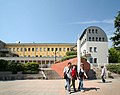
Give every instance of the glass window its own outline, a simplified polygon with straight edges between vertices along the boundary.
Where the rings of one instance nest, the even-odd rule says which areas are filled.
[[[51,51],[54,51],[54,48],[51,48]]]
[[[20,50],[22,53],[23,49],[23,48],[21,48]]]
[[[89,47],[89,51],[92,52],[92,47]]]
[[[13,48],[13,51],[15,51],[15,48]]]
[[[94,58],[94,63],[97,63],[97,58]]]
[[[30,55],[27,56],[30,57]]]
[[[25,49],[24,47],[24,51],[27,51],[26,47]]]
[[[42,48],[40,48],[40,51],[42,51]]]
[[[17,48],[17,52],[19,52],[19,48]]]
[[[101,37],[99,37],[99,41],[101,41]]]
[[[94,29],[92,29],[92,33],[94,33]]]
[[[59,48],[59,51],[62,51],[62,48]]]
[[[66,48],[63,48],[63,51],[66,51]]]
[[[69,48],[67,48],[67,51],[69,51]]]
[[[90,58],[90,63],[93,63],[93,58]]]
[[[30,48],[28,48],[28,51],[30,51]]]
[[[94,41],[94,37],[92,37],[92,41]]]
[[[35,56],[38,57],[38,55]]]
[[[42,57],[42,55],[39,56]]]
[[[97,47],[94,47],[94,52],[97,52]]]
[[[91,37],[89,37],[89,41],[91,41]]]
[[[32,48],[32,51],[34,51],[34,48]]]
[[[50,51],[50,48],[47,48],[47,51]]]
[[[58,48],[55,48],[56,51],[58,51]]]
[[[102,39],[104,42],[104,37]]]
[[[95,29],[96,33],[98,33],[97,30],[98,32],[97,28],[96,31]]]
[[[36,48],[36,51],[38,51],[38,48]]]
[[[44,48],[44,51],[46,51],[46,48]]]
[[[98,41],[98,37],[96,37],[96,41]]]

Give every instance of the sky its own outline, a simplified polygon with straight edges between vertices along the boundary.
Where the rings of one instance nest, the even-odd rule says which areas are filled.
[[[113,36],[113,32],[115,31],[114,25],[115,15],[116,17],[118,11],[120,11],[120,0],[0,0],[0,40],[1,40],[7,43],[14,43],[19,41],[22,43],[34,43],[32,42],[39,43],[76,43],[77,39],[87,27],[92,26],[97,26],[103,29],[107,35],[108,39],[112,36]],[[109,41],[109,46],[110,48],[112,44],[110,40]]]

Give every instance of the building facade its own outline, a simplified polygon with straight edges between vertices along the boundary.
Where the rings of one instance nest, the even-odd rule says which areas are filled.
[[[95,26],[91,26],[91,27],[86,28],[80,37],[81,45],[81,55],[86,57],[89,62],[90,63],[92,64],[103,65],[108,63],[108,40],[106,35],[104,31],[100,28]]]

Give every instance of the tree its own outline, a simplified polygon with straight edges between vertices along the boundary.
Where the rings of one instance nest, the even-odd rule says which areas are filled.
[[[118,51],[114,48],[110,48],[109,51],[109,63],[119,63],[120,61],[120,52]]]
[[[117,16],[115,18],[114,22],[114,26],[116,29],[115,33],[114,31],[114,35],[115,36],[111,37],[112,42],[113,40],[113,46],[118,49],[120,50],[120,11],[119,11]]]

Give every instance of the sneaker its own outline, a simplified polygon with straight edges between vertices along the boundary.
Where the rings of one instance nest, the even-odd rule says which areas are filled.
[[[69,93],[70,94],[71,94],[70,90]]]
[[[81,92],[84,92],[84,90],[81,90]]]

